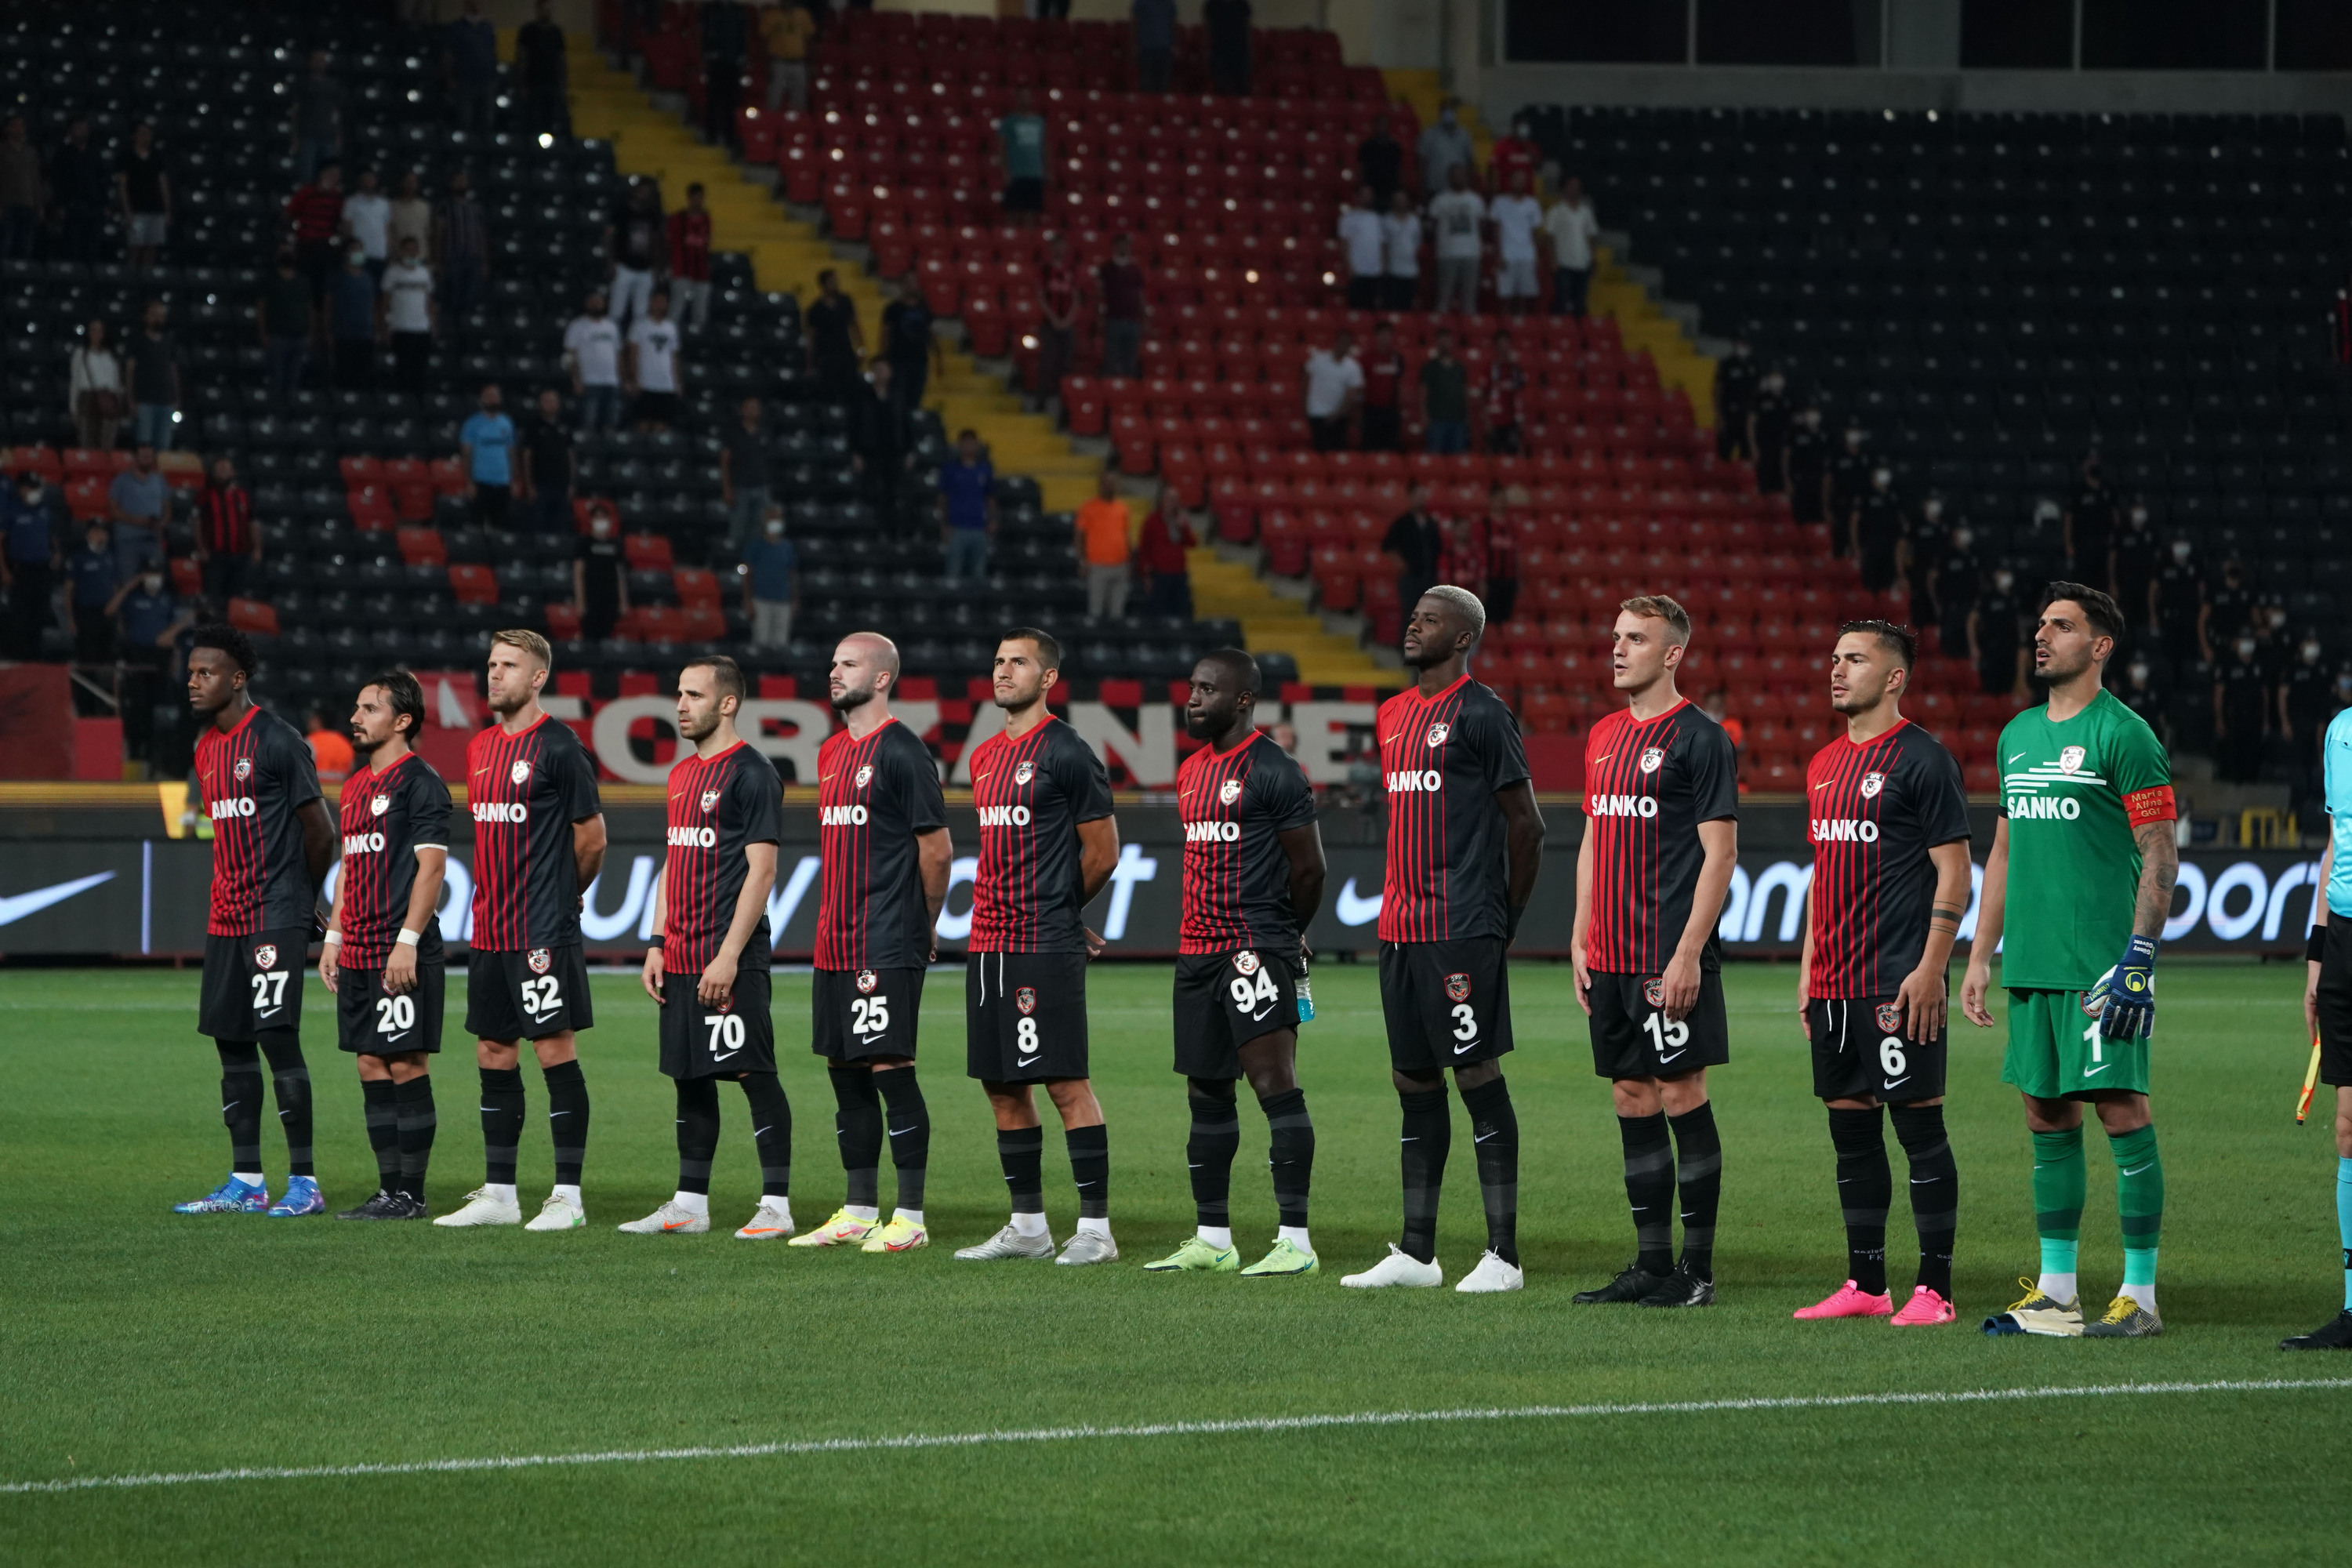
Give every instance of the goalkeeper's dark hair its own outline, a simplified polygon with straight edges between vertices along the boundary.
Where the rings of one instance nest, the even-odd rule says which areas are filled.
[[[1917,633],[1911,628],[1880,618],[1864,618],[1845,621],[1840,626],[1841,635],[1862,635],[1875,637],[1884,647],[1896,655],[1906,671],[1915,668],[1918,642]]]
[[[2048,584],[2038,608],[2038,612],[2046,612],[2052,604],[2063,601],[2075,602],[2082,607],[2095,635],[2106,637],[2120,645],[2126,629],[2125,616],[2116,600],[2105,593],[2084,584],[2058,580]]]
[[[249,679],[256,673],[257,659],[249,639],[241,630],[226,623],[212,623],[198,627],[192,633],[190,650],[209,648],[225,653]]]
[[[404,737],[413,744],[420,736],[425,714],[425,702],[420,683],[407,669],[395,668],[375,675],[366,684],[381,690],[395,719],[394,733],[402,733],[398,721],[404,715],[410,721]]]

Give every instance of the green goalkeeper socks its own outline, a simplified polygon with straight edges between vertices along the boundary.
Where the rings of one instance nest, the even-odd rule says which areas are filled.
[[[2034,1162],[2032,1184],[2042,1250],[2042,1269],[2045,1276],[2071,1276],[2075,1272],[2082,1211],[2085,1201],[2086,1179],[2082,1131],[2079,1126],[2063,1131],[2033,1132]]]
[[[2119,1218],[2125,1249],[2125,1283],[2129,1286],[2153,1287],[2164,1199],[2164,1177],[2153,1124],[2109,1139],[2116,1167]]]

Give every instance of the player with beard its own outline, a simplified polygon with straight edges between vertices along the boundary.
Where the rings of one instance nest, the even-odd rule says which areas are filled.
[[[181,1214],[253,1213],[292,1218],[326,1212],[313,1173],[311,1089],[299,1035],[303,971],[315,919],[315,897],[333,858],[334,832],[323,805],[310,750],[293,726],[253,703],[247,688],[257,662],[248,639],[231,626],[213,625],[196,629],[187,658],[189,703],[205,727],[196,744],[195,769],[213,828],[212,871],[198,1029],[214,1039],[222,1066],[222,1112],[232,1144],[231,1173],[211,1194],[174,1205]],[[260,1160],[261,1060],[266,1055],[289,1150],[290,1177],[278,1205],[268,1203]]]
[[[429,1058],[440,1050],[446,989],[446,964],[437,908],[446,873],[452,805],[447,786],[410,744],[425,717],[425,696],[413,674],[394,669],[359,690],[349,731],[365,763],[343,784],[341,804],[341,871],[320,966],[320,980],[336,997],[341,1048],[355,1054],[369,1140],[379,1163],[380,1190],[363,1205],[337,1215],[349,1220],[402,1220],[425,1217],[425,1179],[436,1123]]]
[[[1019,627],[1002,638],[993,661],[993,695],[1004,715],[1003,729],[971,748],[971,773],[981,836],[967,959],[968,1074],[982,1081],[994,1112],[1000,1158],[1011,1196],[1012,1219],[990,1240],[956,1251],[961,1260],[1043,1258],[1055,1254],[1042,1197],[1042,1131],[1032,1088],[1042,1081],[1062,1119],[1079,1206],[1078,1226],[1056,1262],[1075,1266],[1115,1260],[1118,1254],[1108,1219],[1108,1132],[1089,1077],[1085,968],[1104,942],[1082,923],[1081,910],[1107,884],[1119,854],[1105,764],[1074,730],[1047,710],[1047,696],[1059,677],[1060,644],[1044,631]]]
[[[572,1230],[586,1224],[579,1186],[590,1106],[576,1048],[576,1032],[593,1024],[578,921],[583,897],[603,865],[607,839],[592,761],[571,727],[550,717],[538,700],[550,675],[551,651],[544,637],[525,629],[494,633],[488,660],[487,703],[500,721],[476,733],[467,746],[468,802],[476,831],[466,1028],[478,1038],[487,1178],[459,1209],[433,1222],[446,1227],[522,1223],[516,1190],[517,1149],[526,1111],[518,1047],[530,1039],[548,1091],[556,1175],[549,1198],[525,1228],[536,1231]]]
[[[1440,1193],[1452,1132],[1444,1074],[1451,1068],[1472,1123],[1488,1242],[1480,1261],[1454,1287],[1469,1294],[1517,1289],[1525,1284],[1516,1246],[1518,1124],[1498,1059],[1513,1048],[1507,954],[1537,880],[1545,831],[1515,719],[1495,693],[1468,676],[1468,661],[1486,627],[1485,606],[1469,590],[1448,584],[1429,589],[1415,604],[1402,639],[1404,663],[1418,672],[1417,684],[1383,703],[1375,721],[1387,800],[1382,901],[1379,920],[1380,985],[1395,1089],[1402,1106],[1402,1238],[1372,1268],[1342,1279],[1351,1288],[1436,1287],[1444,1281],[1434,1253]]]
[[[848,1194],[829,1220],[789,1243],[799,1247],[859,1243],[863,1251],[895,1254],[928,1246],[923,1197],[931,1123],[915,1070],[920,998],[953,856],[937,765],[927,744],[889,707],[901,666],[895,644],[877,633],[861,631],[838,643],[829,676],[829,700],[845,725],[824,741],[818,756],[822,876],[814,973],[812,1047],[825,1061],[837,1100],[836,1126]],[[895,1169],[898,1204],[887,1225],[878,1216],[878,1160],[886,1131]]]
[[[1206,743],[1184,761],[1178,778],[1178,802],[1185,834],[1181,878],[1181,920],[1173,1008],[1176,1070],[1186,1076],[1192,1120],[1186,1154],[1196,1205],[1197,1231],[1171,1256],[1145,1267],[1151,1271],[1238,1272],[1253,1278],[1305,1276],[1319,1269],[1307,1225],[1315,1134],[1296,1075],[1299,987],[1309,954],[1304,935],[1319,904],[1327,872],[1312,788],[1298,764],[1255,725],[1255,708],[1263,679],[1257,662],[1242,649],[1225,648],[1202,658],[1192,672],[1185,717],[1188,732]],[[1265,1259],[1243,1268],[1233,1244],[1229,1207],[1231,1168],[1240,1142],[1234,1080],[1246,1076],[1270,1128],[1269,1161],[1279,1217],[1278,1237]]]
[[[767,915],[782,826],[782,785],[772,762],[738,734],[734,720],[749,692],[743,674],[733,659],[717,656],[688,664],[677,677],[677,717],[679,734],[696,749],[668,774],[665,868],[654,894],[653,922],[660,931],[643,960],[641,984],[659,1006],[660,1068],[675,1083],[679,1177],[675,1196],[644,1218],[617,1226],[631,1234],[702,1234],[709,1229],[709,1184],[721,1123],[718,1079],[730,1077],[741,1084],[748,1102],[762,1181],[761,1201],[738,1238],[758,1240],[790,1235],[791,1112],[776,1071],[771,998],[772,944]]]

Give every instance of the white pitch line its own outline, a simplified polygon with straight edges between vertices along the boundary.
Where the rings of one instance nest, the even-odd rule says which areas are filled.
[[[1234,1435],[1474,1422],[1996,1403],[2042,1399],[2184,1394],[2352,1389],[2352,1378],[2210,1381],[1721,1399],[1717,1400],[1353,1413],[1176,1422],[794,1440],[753,1444],[473,1458],[309,1467],[246,1467],[211,1471],[155,1473],[0,1483],[0,1496],[139,1489],[245,1481],[361,1478],[515,1470],[569,1466],[821,1455],[1101,1440]]]

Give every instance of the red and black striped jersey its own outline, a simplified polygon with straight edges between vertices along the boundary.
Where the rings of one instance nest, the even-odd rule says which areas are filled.
[[[1465,675],[1432,697],[1423,697],[1416,687],[1392,697],[1378,710],[1376,727],[1386,798],[1383,895],[1377,932],[1381,942],[1441,942],[1509,934],[1506,826],[1496,795],[1531,777],[1517,721],[1494,691]]]
[[[1642,721],[1623,709],[1595,722],[1589,734],[1584,763],[1585,830],[1592,845],[1592,908],[1584,913],[1587,967],[1603,973],[1657,975],[1670,961],[1687,926],[1704,855],[1697,830],[1704,822],[1738,818],[1736,751],[1723,727],[1685,699],[1662,714]],[[1720,964],[1719,944],[1710,932],[1701,962],[1709,969]]]
[[[733,920],[748,873],[747,846],[781,841],[782,785],[772,761],[740,740],[710,758],[689,753],[674,765],[667,778],[667,854],[663,877],[665,968],[697,974],[715,959]],[[763,970],[772,967],[773,942],[764,911],[740,954],[739,970]]]
[[[415,883],[417,850],[448,847],[452,800],[446,784],[423,758],[411,751],[380,772],[363,765],[344,783],[341,798],[340,967],[364,970],[382,969],[404,922]],[[418,934],[420,953],[436,952],[442,945],[439,921],[428,919]]]
[[[1263,946],[1290,952],[1300,935],[1289,897],[1289,861],[1279,835],[1317,821],[1317,811],[1310,784],[1299,764],[1261,730],[1227,752],[1204,745],[1183,761],[1178,778],[1179,810],[1184,831],[1180,952],[1211,953]]]
[[[1105,764],[1067,723],[1050,716],[1018,738],[1001,731],[982,742],[971,752],[972,794],[978,810],[980,843],[968,951],[998,952],[1084,952],[1083,895],[1078,825],[1111,816],[1113,807]]]
[[[274,714],[254,706],[226,732],[208,723],[196,742],[195,768],[214,835],[207,934],[239,936],[313,925],[315,895],[296,814],[306,803],[321,798],[313,755],[299,731]]]
[[[822,876],[814,966],[840,971],[919,967],[929,963],[933,944],[929,907],[922,889],[917,837],[946,826],[944,798],[937,766],[928,746],[908,726],[892,718],[859,740],[839,730],[824,741],[818,755]]]
[[[499,724],[478,731],[468,743],[467,781],[475,842],[471,948],[488,952],[511,952],[570,944],[580,941],[578,881],[572,826],[601,813],[593,764],[575,733],[565,724],[544,715],[529,728],[511,734]]]
[[[1924,728],[1903,720],[1891,730],[1860,745],[1839,736],[1815,754],[1806,774],[1809,834],[1815,855],[1809,899],[1813,953],[1808,975],[1808,994],[1823,999],[1892,995],[1918,965],[1924,950],[1937,878],[1928,851],[1938,846],[1969,839],[1962,772],[1948,750]]]

